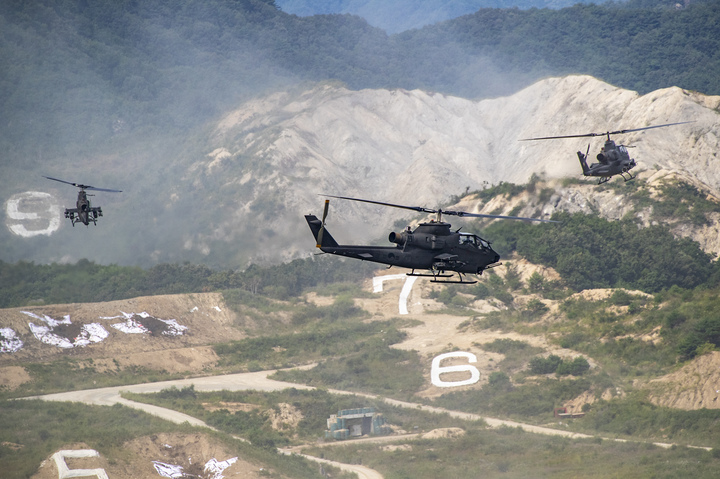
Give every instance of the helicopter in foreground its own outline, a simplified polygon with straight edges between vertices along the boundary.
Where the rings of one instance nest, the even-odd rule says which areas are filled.
[[[86,190],[120,193],[120,190],[97,188],[92,186],[75,183],[55,178],[44,176],[44,178],[68,184],[79,188],[76,204],[76,208],[72,209],[65,208],[65,218],[70,218],[73,228],[76,222],[80,222],[88,226],[91,221],[96,225],[97,218],[103,215],[101,207],[92,207],[88,196],[94,196],[86,192]]]
[[[461,233],[459,228],[455,231],[451,231],[451,224],[442,221],[442,215],[507,219],[543,222],[556,222],[551,220],[509,216],[483,214],[408,206],[347,197],[326,195],[333,198],[362,202],[426,213],[437,214],[436,219],[419,224],[413,232],[409,226],[402,233],[390,232],[388,240],[396,246],[340,245],[330,234],[324,226],[329,207],[329,200],[325,201],[322,221],[314,215],[304,215],[316,241],[316,246],[323,252],[373,262],[411,269],[407,276],[433,277],[432,282],[447,283],[474,284],[478,281],[464,279],[464,274],[473,274],[480,275],[486,269],[499,266],[500,257],[491,247],[490,243],[477,235],[469,233]],[[450,280],[453,272],[458,274],[458,279]],[[430,273],[416,273],[416,270],[426,270]]]
[[[617,145],[609,136],[657,128],[683,124],[692,122],[678,122],[641,128],[620,130],[602,133],[589,133],[585,134],[532,138],[522,139],[518,141],[529,141],[555,139],[606,136],[605,143],[597,157],[598,163],[593,163],[588,166],[587,160],[590,147],[590,143],[585,154],[579,151],[577,153],[584,176],[600,177],[598,184],[602,184],[610,180],[611,176],[621,175],[626,182],[635,178],[629,171],[636,166],[636,161],[631,158],[627,150],[628,147],[622,144]],[[628,177],[624,177],[627,173]]]

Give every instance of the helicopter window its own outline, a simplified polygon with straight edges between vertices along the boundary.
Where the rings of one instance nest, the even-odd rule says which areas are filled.
[[[477,241],[478,238],[474,235],[466,234],[460,234],[459,243],[462,245],[467,244],[472,245],[477,247],[478,244]]]
[[[627,150],[625,146],[624,145],[620,145],[619,144],[618,149],[621,153],[627,153]]]

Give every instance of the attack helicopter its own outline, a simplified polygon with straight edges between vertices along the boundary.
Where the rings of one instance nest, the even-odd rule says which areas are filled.
[[[92,207],[88,196],[94,196],[86,192],[86,190],[109,192],[119,193],[121,190],[97,188],[89,185],[85,185],[45,176],[44,178],[71,185],[79,188],[76,204],[76,208],[72,209],[65,208],[65,218],[70,218],[73,228],[76,222],[81,222],[88,226],[91,220],[96,226],[97,218],[103,215],[101,207]]]
[[[409,276],[432,277],[431,282],[446,283],[473,284],[478,281],[464,279],[466,274],[480,275],[484,270],[501,265],[499,255],[491,247],[490,242],[474,234],[460,232],[460,228],[451,232],[451,224],[442,221],[442,215],[506,219],[545,222],[557,222],[550,220],[510,216],[483,214],[400,205],[376,201],[340,196],[324,195],[333,198],[368,203],[426,213],[435,214],[436,218],[418,225],[413,232],[410,226],[400,233],[390,232],[388,240],[396,246],[340,245],[331,235],[325,226],[330,200],[326,200],[321,221],[314,215],[304,215],[316,241],[316,246],[324,253],[338,255],[362,260],[411,269]],[[459,278],[450,280],[453,276],[452,272],[457,273]],[[430,273],[417,273],[416,270],[426,270]]]
[[[598,163],[593,163],[588,166],[587,160],[590,147],[590,143],[585,154],[579,151],[577,153],[584,176],[600,177],[598,184],[602,184],[610,180],[611,176],[620,175],[626,182],[635,178],[629,171],[636,166],[636,161],[631,158],[625,145],[615,143],[609,136],[651,129],[683,124],[692,122],[678,122],[641,128],[610,131],[603,133],[592,133],[573,135],[543,137],[522,139],[518,141],[528,141],[585,137],[606,136],[605,143],[597,157]],[[624,177],[627,173],[628,177]]]

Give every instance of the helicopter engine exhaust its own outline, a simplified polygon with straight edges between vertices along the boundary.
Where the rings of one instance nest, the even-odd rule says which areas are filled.
[[[399,233],[391,232],[388,238],[390,242],[395,243],[402,246],[403,245],[407,242],[407,233],[403,232],[404,233]]]

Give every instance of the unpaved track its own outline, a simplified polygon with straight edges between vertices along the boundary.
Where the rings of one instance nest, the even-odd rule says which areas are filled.
[[[210,427],[202,421],[182,413],[160,407],[127,400],[120,396],[121,391],[137,393],[154,393],[172,387],[180,389],[192,385],[196,391],[217,391],[221,390],[236,391],[247,390],[274,391],[292,388],[309,390],[314,388],[304,385],[278,381],[267,378],[276,370],[248,373],[241,373],[113,387],[66,392],[32,397],[26,399],[40,399],[50,401],[67,401],[109,406],[117,403],[144,411],[175,423],[188,423],[195,426]],[[456,411],[386,398],[373,395],[336,390],[329,390],[333,394],[353,394],[381,400],[391,405],[416,409],[439,414],[448,414],[453,417],[470,421],[484,420],[491,428],[506,427],[519,428],[526,432],[572,438],[591,438],[595,436],[488,417],[475,414]],[[382,479],[383,475],[366,467],[333,462],[307,455],[301,455],[306,458],[320,463],[331,464],[344,470],[357,473],[360,479]],[[282,454],[294,454],[292,449],[278,449]],[[663,443],[652,443],[657,446],[668,448],[673,444]],[[619,438],[614,440],[625,442]],[[702,448],[708,450],[712,448]]]
[[[177,423],[189,422],[190,424],[206,426],[203,422],[184,414],[167,409],[123,399],[120,395],[121,391],[136,393],[154,393],[172,387],[181,389],[192,385],[196,391],[217,391],[221,390],[236,391],[246,390],[275,391],[290,388],[310,390],[315,388],[304,385],[273,380],[266,377],[277,371],[272,370],[249,373],[242,373],[177,380],[66,392],[32,397],[40,399],[55,401],[72,401],[98,405],[112,405],[116,403],[139,409]],[[422,410],[440,414],[447,413],[454,417],[471,421],[485,420],[490,427],[519,427],[528,432],[574,438],[590,438],[594,436],[505,420],[490,418],[474,414],[455,411],[366,394],[335,390],[329,391],[336,394],[353,394],[381,400],[392,405]]]

